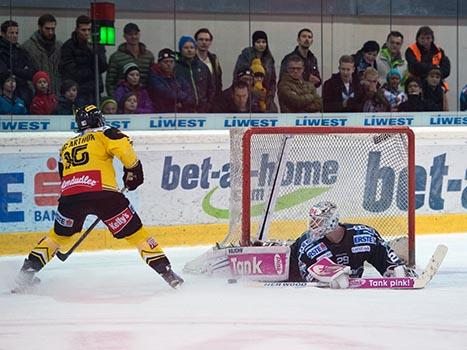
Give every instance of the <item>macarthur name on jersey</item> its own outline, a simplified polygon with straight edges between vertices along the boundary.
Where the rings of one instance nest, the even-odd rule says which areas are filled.
[[[113,158],[117,157],[127,169],[135,166],[138,160],[129,137],[122,133],[116,128],[104,126],[99,128],[89,129],[67,141],[63,146],[60,153],[60,158],[63,165],[62,191],[62,195],[66,196],[88,192],[95,192],[105,190],[109,190],[114,191],[118,190],[113,163]]]

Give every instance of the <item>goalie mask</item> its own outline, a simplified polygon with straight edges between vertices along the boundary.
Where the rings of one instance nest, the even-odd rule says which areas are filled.
[[[83,131],[89,128],[95,128],[100,127],[105,125],[105,120],[104,116],[100,110],[96,106],[91,104],[92,105],[87,105],[78,109],[75,114],[75,120],[77,124],[78,131]]]
[[[316,204],[311,207],[309,213],[309,232],[312,237],[317,239],[322,237],[328,233],[332,231],[338,226],[339,220],[339,214],[337,211],[337,207],[333,202],[324,201]]]

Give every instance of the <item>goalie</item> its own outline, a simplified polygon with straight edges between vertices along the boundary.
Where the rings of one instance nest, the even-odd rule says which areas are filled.
[[[360,224],[354,224],[340,223],[337,207],[334,203],[325,201],[317,203],[310,210],[309,230],[302,234],[291,246],[289,280],[294,282],[305,281],[317,281],[329,283],[332,288],[347,288],[350,277],[361,277],[364,271],[364,261],[368,262],[377,269],[380,274],[385,277],[416,277],[415,271],[405,266],[403,262],[374,228]],[[331,276],[318,276],[310,267],[322,258],[328,258],[337,264],[332,267],[341,267]]]

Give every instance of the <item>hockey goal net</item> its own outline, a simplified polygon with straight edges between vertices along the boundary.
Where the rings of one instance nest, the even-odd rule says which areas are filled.
[[[407,127],[375,128],[371,127],[276,127],[270,128],[231,129],[230,147],[231,183],[229,232],[219,246],[247,246],[256,241],[293,241],[307,229],[309,207],[319,201],[328,200],[337,204],[343,222],[371,225],[387,240],[401,244],[396,249],[410,265],[415,265],[414,217],[415,213],[414,198],[414,133]]]

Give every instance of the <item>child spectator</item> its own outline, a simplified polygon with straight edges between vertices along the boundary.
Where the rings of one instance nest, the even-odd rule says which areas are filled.
[[[125,94],[121,100],[120,100],[118,112],[120,114],[136,114],[136,112],[138,108],[138,100],[137,96],[134,92],[130,92],[126,94]]]
[[[49,76],[47,72],[43,71],[39,71],[34,74],[32,81],[34,86],[35,94],[33,98],[30,109],[30,113],[36,115],[51,115],[55,112],[57,105],[57,96],[50,89],[51,85]]]
[[[423,98],[427,106],[429,111],[448,111],[447,104],[446,91],[445,91],[443,83],[441,79],[441,71],[439,66],[433,65],[431,69],[428,72],[426,79],[422,81]]]
[[[462,90],[460,96],[460,110],[462,111],[466,111],[467,109],[467,85],[465,85]]]
[[[117,86],[114,97],[119,105],[124,96],[130,92],[134,93],[138,101],[138,107],[134,113],[137,114],[151,113],[154,111],[152,103],[147,91],[141,84],[140,79],[140,71],[138,66],[134,63],[130,62],[123,67],[124,75],[124,80],[120,81]]]
[[[380,48],[379,44],[375,41],[368,41],[364,43],[362,48],[353,55],[355,66],[355,77],[362,81],[363,72],[369,67],[377,69],[376,59],[378,55]]]
[[[253,73],[253,79],[254,83],[251,92],[254,97],[258,102],[260,112],[266,112],[267,108],[267,91],[263,84],[265,76],[265,70],[261,63],[261,61],[258,57],[252,60],[251,69]]]
[[[378,73],[376,69],[369,66],[364,72],[362,77],[361,84],[363,87],[364,92],[363,105],[362,112],[386,112],[390,111],[390,106],[384,95],[383,89],[378,88]]]
[[[2,89],[2,94],[0,97],[0,115],[12,114],[13,115],[24,115],[28,113],[27,109],[24,102],[21,98],[17,97],[15,93],[16,87],[16,80],[15,76],[8,72],[2,72],[0,75],[0,86]]]
[[[78,92],[78,84],[72,80],[68,79],[63,81],[60,90],[61,95],[58,100],[57,106],[54,114],[59,115],[73,115],[75,110],[79,107],[76,103]]]
[[[399,112],[413,112],[426,111],[427,109],[426,105],[422,98],[422,90],[420,81],[414,77],[409,77],[405,82],[405,92],[407,96],[407,100],[399,105]]]
[[[407,97],[405,93],[399,90],[400,83],[401,79],[401,75],[398,69],[391,69],[387,75],[387,81],[383,87],[384,95],[386,99],[390,104],[391,112],[397,112],[399,105],[403,102],[407,100]]]
[[[107,115],[116,114],[118,109],[118,105],[116,101],[113,98],[109,97],[103,97],[102,101],[100,104],[100,109],[104,115]]]

